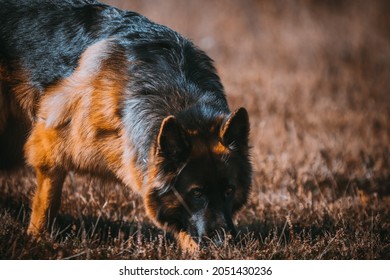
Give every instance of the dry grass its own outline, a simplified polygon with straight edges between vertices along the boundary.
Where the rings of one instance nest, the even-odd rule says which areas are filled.
[[[126,188],[93,179],[71,175],[67,177],[59,220],[51,235],[36,243],[24,234],[29,216],[30,198],[35,186],[33,173],[28,168],[12,174],[0,174],[0,259],[51,259],[64,258],[87,259],[317,259],[390,259],[390,253],[390,39],[389,4],[384,1],[325,1],[325,5],[312,1],[182,1],[178,0],[144,1],[112,1],[106,2],[143,13],[153,20],[165,24],[189,37],[214,58],[233,108],[244,105],[249,109],[252,128],[251,139],[254,169],[253,189],[249,204],[235,217],[241,232],[240,241],[234,244],[228,242],[219,248],[212,245],[196,256],[181,253],[170,236],[153,226],[145,215],[141,201]]]

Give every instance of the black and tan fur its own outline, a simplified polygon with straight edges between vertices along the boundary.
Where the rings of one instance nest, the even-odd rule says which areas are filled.
[[[24,155],[28,164],[34,167],[37,177],[37,188],[32,205],[32,214],[28,232],[38,237],[60,208],[62,184],[68,171],[72,170],[118,181],[130,187],[143,198],[148,215],[160,226],[165,228],[176,236],[182,248],[191,250],[196,249],[202,236],[211,236],[221,228],[234,233],[233,216],[247,200],[251,179],[251,168],[248,152],[249,121],[246,109],[240,108],[232,113],[229,109],[221,83],[210,58],[184,37],[164,26],[156,24],[134,12],[124,11],[93,1],[22,1],[0,0],[0,168],[11,168],[22,160]]]

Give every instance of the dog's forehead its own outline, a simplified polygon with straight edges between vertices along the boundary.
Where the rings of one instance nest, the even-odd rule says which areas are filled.
[[[222,145],[219,138],[219,133],[221,122],[221,120],[218,120],[211,123],[209,123],[201,128],[185,128],[186,134],[191,145],[191,152],[190,157],[194,159],[205,159],[211,156],[217,158],[223,156],[227,156],[231,153],[228,148]]]
[[[198,185],[203,187],[212,186],[225,186],[229,184],[234,184],[235,180],[236,182],[237,173],[234,167],[227,161],[221,159],[208,157],[209,158],[202,158],[189,161],[186,167],[180,175],[179,182],[185,186]]]

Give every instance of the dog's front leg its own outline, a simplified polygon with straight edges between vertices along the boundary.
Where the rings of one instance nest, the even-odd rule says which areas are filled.
[[[46,227],[50,227],[59,209],[61,201],[61,196],[62,188],[65,177],[65,172],[63,171],[55,170],[50,172],[46,172],[38,168],[36,169],[37,177],[37,189],[33,199],[32,206],[32,211],[30,223],[28,229],[28,233],[37,236],[44,231]]]

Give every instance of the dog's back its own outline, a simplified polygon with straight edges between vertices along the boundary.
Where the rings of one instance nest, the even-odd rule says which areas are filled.
[[[105,40],[109,41],[110,47],[104,50],[104,55],[119,56],[128,60],[127,69],[115,69],[115,66],[105,65],[111,71],[117,70],[117,79],[128,80],[127,95],[126,107],[119,108],[124,121],[129,120],[125,126],[134,145],[139,145],[140,159],[147,157],[152,135],[157,133],[162,119],[166,116],[193,107],[190,113],[182,116],[186,122],[205,117],[204,110],[208,110],[210,120],[214,113],[229,113],[228,108],[220,81],[209,58],[177,33],[165,27],[151,22],[143,16],[132,12],[124,11],[93,1],[16,1],[2,0],[0,15],[0,78],[2,89],[0,106],[7,109],[0,112],[0,133],[2,142],[6,142],[5,135],[9,137],[10,122],[24,123],[15,133],[23,135],[18,139],[25,139],[27,135],[24,130],[36,121],[39,101],[46,95],[47,91],[73,75],[88,47],[99,41]],[[200,99],[209,106],[202,108],[198,107]],[[18,150],[23,146],[19,143]],[[3,162],[6,155],[2,154]]]

